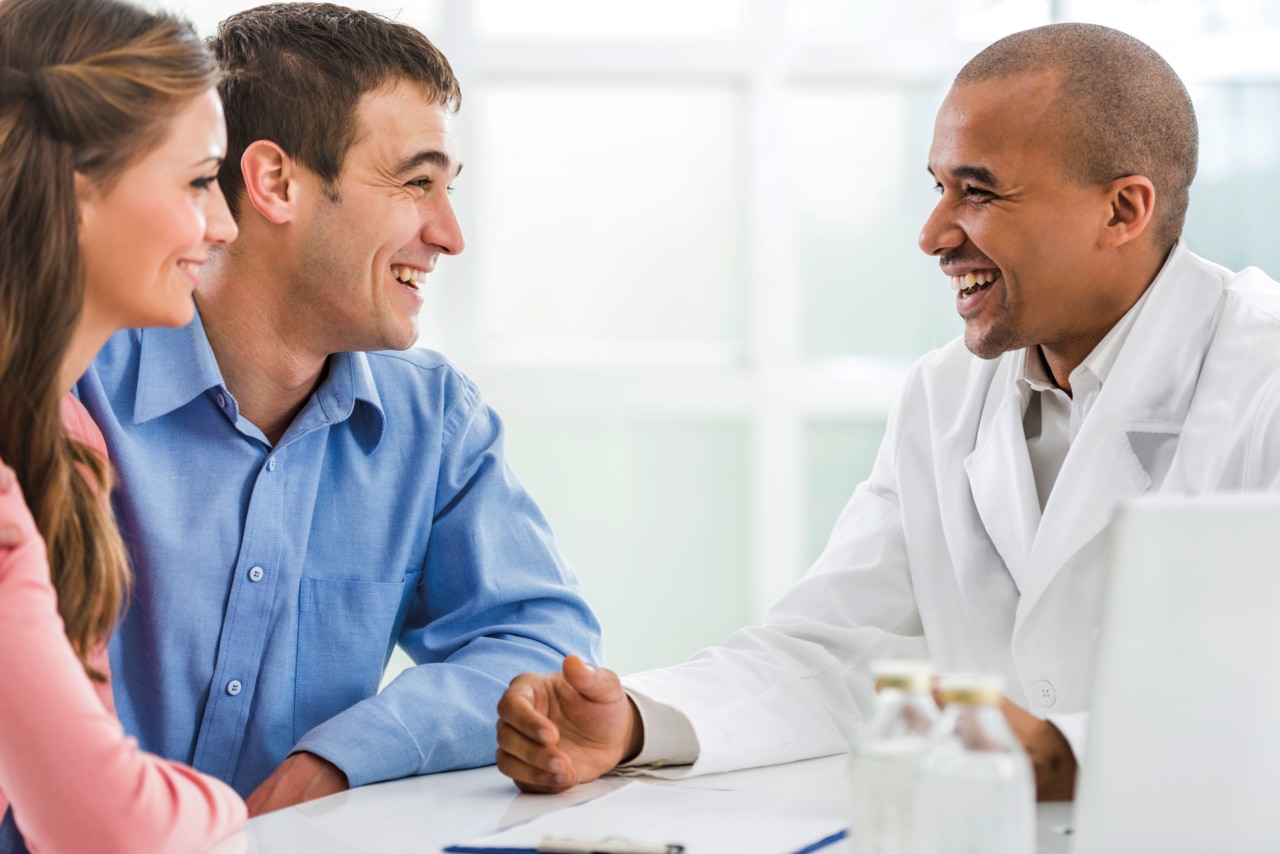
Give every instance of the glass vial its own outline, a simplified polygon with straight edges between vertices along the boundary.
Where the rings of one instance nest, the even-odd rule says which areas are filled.
[[[877,701],[874,713],[851,746],[852,818],[851,837],[853,854],[912,854],[914,787],[920,756],[940,715],[932,696],[932,668],[929,662],[887,660],[873,663],[871,669],[877,688]]]
[[[1035,845],[1035,788],[1031,764],[1000,709],[1004,681],[994,674],[943,676],[937,685],[944,710],[921,757],[916,800],[916,854],[1033,854]]]

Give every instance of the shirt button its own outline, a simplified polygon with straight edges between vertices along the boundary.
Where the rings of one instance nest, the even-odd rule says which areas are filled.
[[[268,461],[267,465],[268,471],[274,472],[276,468],[277,462],[275,458],[271,457]]]
[[[264,576],[264,570],[259,566],[253,566],[248,573],[248,578],[253,582],[260,582]]]
[[[1053,706],[1056,701],[1056,690],[1052,684],[1046,680],[1042,680],[1035,685],[1035,697],[1040,704],[1044,706]]]
[[[224,394],[219,393],[217,398],[218,406],[221,408],[225,409],[226,405],[226,399]]]
[[[241,691],[243,686],[239,680],[231,680],[226,686],[226,691],[229,696],[237,696]]]

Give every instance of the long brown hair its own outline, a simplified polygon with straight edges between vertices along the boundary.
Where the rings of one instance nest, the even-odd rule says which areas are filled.
[[[107,464],[86,447],[70,439],[61,423],[61,371],[84,305],[85,275],[79,246],[76,173],[105,190],[131,164],[164,140],[168,119],[218,81],[216,66],[187,23],[163,14],[153,14],[115,0],[1,0],[0,5],[0,241],[0,442],[0,456],[15,470],[48,551],[52,580],[68,637],[90,676],[102,679],[85,661],[94,647],[108,636],[125,598],[129,579],[127,554],[105,501],[110,477]]]

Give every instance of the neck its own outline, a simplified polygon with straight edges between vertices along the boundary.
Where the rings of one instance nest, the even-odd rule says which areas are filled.
[[[278,304],[268,271],[252,264],[245,254],[222,251],[209,261],[196,297],[204,328],[227,387],[237,401],[240,414],[260,429],[273,445],[278,442],[323,377],[328,354],[306,349],[298,326],[289,322],[287,308]]]
[[[1092,329],[1064,337],[1058,341],[1041,343],[1038,348],[1042,359],[1056,385],[1071,395],[1070,375],[1089,355],[1142,296],[1154,281],[1165,263],[1171,250],[1158,254],[1135,247],[1133,252],[1116,256],[1113,265],[1118,275],[1110,291],[1116,298],[1107,306],[1099,308],[1099,322]]]
[[[90,310],[86,307],[73,334],[68,350],[62,362],[59,378],[59,392],[63,395],[69,393],[75,384],[88,369],[93,360],[106,342],[117,329],[101,322],[91,315]]]

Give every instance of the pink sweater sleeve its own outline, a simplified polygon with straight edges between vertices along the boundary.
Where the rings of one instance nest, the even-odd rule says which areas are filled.
[[[22,546],[0,554],[0,813],[7,799],[29,848],[40,854],[68,851],[132,852],[149,851],[201,851],[240,827],[247,818],[244,803],[229,787],[190,768],[139,750],[95,693],[65,635],[50,581],[45,546],[18,488],[0,496],[0,518],[20,525],[27,536]]]

